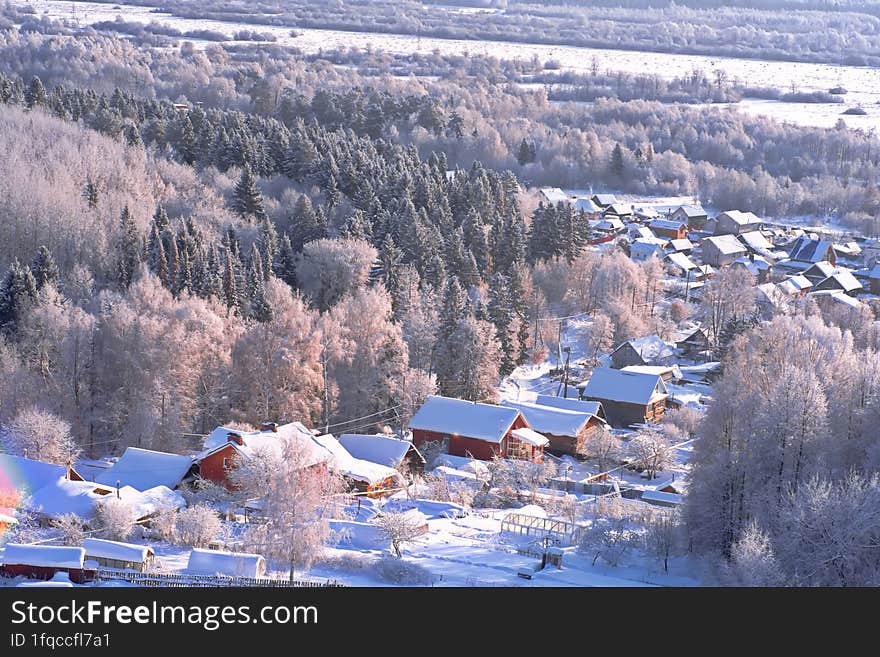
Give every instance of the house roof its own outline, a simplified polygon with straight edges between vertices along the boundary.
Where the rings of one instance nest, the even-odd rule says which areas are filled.
[[[769,304],[775,307],[784,302],[783,294],[779,288],[774,284],[769,282],[755,286],[755,290],[756,302],[760,303]]]
[[[204,441],[204,451],[197,456],[196,460],[201,460],[211,453],[229,445],[237,452],[248,459],[256,452],[267,450],[280,454],[282,439],[290,439],[303,446],[303,450],[307,451],[310,458],[304,465],[312,465],[327,461],[330,457],[325,448],[316,441],[314,434],[310,431],[300,422],[292,422],[277,427],[277,431],[267,430],[246,431],[222,426],[213,430]],[[242,437],[242,446],[228,440],[229,433],[235,433]]]
[[[594,224],[593,228],[600,230],[618,230],[624,228],[623,222],[618,217],[607,217],[601,220],[600,220]]]
[[[74,481],[61,478],[49,483],[33,493],[24,502],[24,507],[29,511],[52,517],[56,517],[67,514],[75,514],[86,519],[91,517],[94,513],[96,503],[104,497],[112,494],[114,490],[111,486],[104,486],[94,482]]]
[[[313,438],[316,442],[327,450],[332,456],[331,467],[344,476],[369,484],[374,484],[389,478],[395,479],[399,477],[398,471],[391,467],[377,463],[354,457],[332,434],[324,434]]]
[[[594,401],[584,401],[577,399],[559,397],[548,395],[537,395],[535,402],[540,405],[553,407],[585,413],[604,419],[605,415],[600,402]]]
[[[190,553],[186,571],[193,574],[216,575],[222,575],[236,577],[249,577],[253,578],[261,576],[261,564],[265,565],[265,559],[260,554],[236,553],[218,550],[209,550],[194,548]]]
[[[693,249],[695,245],[687,238],[676,238],[669,241],[668,244],[677,252]]]
[[[613,203],[605,209],[605,213],[613,215],[622,216],[632,215],[632,207],[622,203],[615,202]]]
[[[648,404],[656,395],[667,396],[666,388],[661,378],[657,375],[606,368],[596,368],[588,381],[582,383],[577,386],[583,390],[582,395],[589,398],[636,404]]]
[[[530,425],[539,432],[560,436],[576,436],[595,416],[594,414],[550,406],[545,406],[538,403],[505,400],[501,402],[503,405],[520,410]]]
[[[733,235],[719,235],[703,238],[702,243],[704,250],[706,245],[710,245],[716,249],[721,253],[727,255],[731,255],[741,253],[745,253],[747,250],[743,244]]]
[[[758,253],[765,256],[769,256],[774,248],[773,244],[758,230],[753,230],[738,235],[739,240],[749,248]]]
[[[820,261],[813,264],[802,271],[803,276],[812,276],[825,279],[835,273],[836,267],[829,262],[825,261]]]
[[[812,287],[813,283],[804,276],[799,274],[799,275],[792,276],[778,283],[778,287],[786,294],[791,295],[795,294]]]
[[[452,398],[432,395],[427,398],[422,406],[409,422],[410,428],[473,438],[494,443],[500,443],[519,415],[519,410],[508,407],[474,402]]]
[[[152,516],[162,511],[171,510],[178,510],[186,508],[186,500],[180,492],[164,486],[158,486],[141,492],[129,486],[120,487],[119,496],[131,507],[133,516],[138,520]],[[98,500],[99,505],[111,497],[106,496]]]
[[[688,205],[684,205],[677,208],[675,212],[683,212],[688,218],[697,217],[705,217],[707,212],[703,209],[698,207]]]
[[[601,212],[602,208],[594,202],[591,198],[581,197],[576,200],[574,204],[575,210],[581,210],[588,213],[596,213]]]
[[[677,364],[673,364],[671,365],[656,366],[650,365],[634,365],[621,368],[623,371],[644,373],[661,376],[667,373],[671,373],[674,379],[682,379],[682,372]]]
[[[616,203],[616,197],[612,194],[594,194],[591,198],[598,204],[604,206],[609,206]]]
[[[833,249],[833,245],[831,241],[812,238],[808,236],[801,236],[796,239],[789,250],[789,256],[792,260],[815,263],[825,260],[828,254],[829,249]]]
[[[551,187],[540,188],[540,191],[548,201],[554,205],[559,202],[569,202],[569,196],[559,188]]]
[[[138,448],[129,447],[112,467],[97,476],[98,483],[115,486],[117,481],[141,491],[163,485],[173,489],[180,484],[193,465],[193,457]]]
[[[862,289],[862,285],[855,277],[850,270],[842,268],[838,268],[827,278],[816,284],[815,288],[818,290],[831,289],[838,289],[847,292]]]
[[[666,254],[666,259],[673,263],[677,267],[684,271],[688,271],[696,268],[696,264],[687,256],[683,253],[677,252]]]
[[[65,478],[67,471],[65,466],[46,463],[13,455],[0,453],[0,492],[17,492],[22,496],[26,496],[55,481]]]
[[[682,228],[688,228],[683,222],[666,219],[658,219],[660,218],[652,220],[649,224],[650,229],[676,230],[676,231]]]
[[[811,296],[829,298],[836,302],[850,307],[851,308],[859,308],[862,306],[861,302],[839,290],[823,290],[819,291],[815,291],[810,293]]]
[[[616,348],[612,354],[628,344],[633,348],[646,363],[662,359],[668,358],[674,355],[674,346],[669,344],[656,335],[650,335],[637,338],[631,339],[623,343]]]
[[[522,442],[535,447],[542,447],[549,443],[549,440],[544,436],[530,428],[526,427],[522,427],[512,431],[510,435]]]
[[[389,467],[395,467],[400,464],[411,449],[417,452],[412,442],[384,435],[344,434],[337,438],[339,442],[353,457]]]
[[[660,212],[655,208],[651,206],[637,206],[639,207],[634,207],[633,212],[634,215],[645,219],[651,219],[658,218],[662,216]]]
[[[87,557],[94,557],[122,561],[142,563],[147,560],[148,556],[154,554],[153,549],[148,546],[94,538],[88,537],[83,540],[83,546]]]
[[[85,555],[85,548],[78,547],[58,546],[36,545],[6,544],[5,548],[0,556],[0,562],[5,565],[25,565],[43,567],[68,568],[82,568]]]
[[[720,220],[723,217],[727,217],[735,223],[740,226],[756,223],[761,223],[761,219],[751,212],[744,212],[737,210],[731,210],[722,213],[716,218]]]

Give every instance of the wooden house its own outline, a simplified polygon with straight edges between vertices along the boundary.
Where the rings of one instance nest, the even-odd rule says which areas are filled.
[[[352,490],[365,493],[370,497],[378,497],[391,494],[401,482],[403,476],[395,468],[381,464],[354,457],[332,434],[324,434],[314,437],[315,441],[327,451],[332,457],[328,464],[330,468],[340,474]]]
[[[429,396],[408,424],[413,434],[413,441],[416,447],[432,441],[439,442],[450,455],[466,457],[482,460],[490,460],[496,457],[511,458],[542,462],[544,448],[549,442],[547,438],[532,430],[527,420],[518,409],[439,396]]]
[[[669,218],[674,221],[686,224],[690,229],[699,230],[704,229],[708,218],[706,212],[701,208],[693,206],[681,206],[671,213]]]
[[[743,244],[732,235],[727,234],[705,237],[701,242],[702,252],[702,262],[717,268],[723,267],[731,264],[738,258],[746,254],[747,250]]]
[[[716,221],[714,235],[737,235],[761,229],[762,220],[751,212],[744,212],[737,210],[732,210],[721,213],[716,217]]]
[[[58,573],[66,573],[71,581],[82,584],[94,580],[95,570],[86,566],[84,548],[78,547],[37,545],[6,544],[0,558],[0,576],[13,578],[21,576],[25,578],[49,581]]]
[[[710,348],[708,333],[704,328],[699,328],[676,343],[676,347],[681,351],[683,356],[691,358],[702,356],[706,350]]]
[[[86,560],[97,562],[101,566],[107,568],[133,570],[139,572],[147,572],[152,566],[156,557],[153,549],[148,546],[94,538],[84,538],[83,545]]]
[[[800,275],[791,276],[778,283],[777,286],[783,294],[789,297],[798,297],[803,296],[809,292],[813,284],[806,276]]]
[[[665,257],[664,247],[667,241],[653,237],[651,238],[641,238],[634,240],[630,246],[630,256],[633,261],[638,262],[644,262],[655,256],[660,261]]]
[[[96,477],[97,482],[109,486],[123,485],[142,491],[161,486],[173,489],[180,485],[184,480],[192,479],[198,470],[192,457],[188,456],[138,448],[128,447],[116,463]]]
[[[842,268],[837,268],[833,273],[823,280],[818,282],[813,286],[812,290],[816,292],[821,291],[838,291],[850,296],[856,296],[862,291],[863,287],[861,283],[857,280],[850,270]]]
[[[559,188],[553,187],[547,187],[539,189],[541,200],[546,203],[555,206],[559,203],[570,203],[571,199],[564,191]]]
[[[668,394],[662,378],[656,375],[606,368],[595,368],[589,380],[579,385],[581,399],[600,402],[604,408],[608,421],[612,426],[623,427],[641,423],[658,423],[664,415]]]
[[[617,202],[616,197],[612,194],[595,194],[590,197],[590,200],[598,206],[603,209],[607,208]]]
[[[667,219],[653,219],[648,226],[658,237],[663,237],[671,240],[686,239],[688,232],[688,225],[684,222]]]
[[[596,412],[586,412],[529,402],[504,400],[501,405],[519,410],[534,429],[549,440],[547,450],[555,454],[568,454],[582,457],[588,453],[588,444],[591,438],[607,426],[606,421],[597,414],[600,404],[593,402]],[[587,402],[572,401],[586,406]]]
[[[631,220],[633,212],[632,210],[632,206],[621,203],[613,203],[604,209],[603,216],[606,218],[616,218],[626,222]]]
[[[820,282],[826,279],[836,272],[836,267],[827,261],[819,261],[802,269],[802,275],[810,281],[814,286]]]

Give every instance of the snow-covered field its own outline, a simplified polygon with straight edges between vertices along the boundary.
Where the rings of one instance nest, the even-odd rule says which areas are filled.
[[[13,5],[31,6],[41,15],[74,21],[83,26],[122,16],[125,20],[145,22],[156,21],[184,31],[202,29],[213,30],[231,36],[234,32],[245,29],[273,34],[281,45],[295,46],[306,53],[349,47],[380,50],[401,54],[438,51],[443,54],[479,54],[505,59],[531,60],[534,55],[541,61],[555,60],[563,70],[588,71],[596,60],[600,70],[623,71],[634,74],[652,71],[669,78],[686,76],[696,69],[710,73],[721,69],[731,81],[738,80],[753,86],[764,86],[787,90],[794,80],[799,91],[826,91],[839,85],[848,90],[844,104],[806,104],[749,99],[735,106],[746,112],[765,115],[800,125],[831,127],[842,118],[847,126],[866,130],[880,127],[880,73],[876,68],[693,55],[687,55],[504,42],[460,40],[302,28],[292,25],[284,27],[238,23],[201,19],[184,19],[144,7],[58,0],[11,0]],[[841,115],[843,109],[860,104],[866,112],[865,116]],[[291,28],[295,29],[299,36],[291,37]]]

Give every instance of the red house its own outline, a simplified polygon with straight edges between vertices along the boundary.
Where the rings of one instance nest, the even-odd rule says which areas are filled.
[[[281,450],[281,437],[288,436],[302,440],[313,448],[308,452],[314,457],[314,466],[321,465],[331,458],[323,446],[316,442],[314,435],[299,421],[280,426],[274,423],[264,423],[260,431],[245,431],[221,426],[212,431],[205,440],[202,452],[196,457],[199,477],[224,486],[231,491],[235,487],[230,478],[230,474],[237,460],[250,458],[256,450]]]
[[[664,237],[670,239],[683,239],[687,237],[688,227],[686,223],[678,221],[666,219],[655,219],[649,223],[649,227],[654,234],[658,237]]]
[[[413,442],[417,447],[432,441],[440,442],[450,455],[486,460],[496,457],[521,459],[539,463],[543,461],[543,450],[549,441],[546,437],[534,431],[518,409],[439,396],[429,396],[409,424],[413,437]]]

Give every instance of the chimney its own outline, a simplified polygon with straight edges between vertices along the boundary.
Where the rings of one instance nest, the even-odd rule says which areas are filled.
[[[278,426],[276,422],[262,422],[261,426],[261,430],[265,432],[271,431],[272,432],[277,432]]]
[[[232,442],[238,445],[243,446],[243,439],[241,435],[237,433],[233,432],[229,432],[227,435],[227,441]]]

